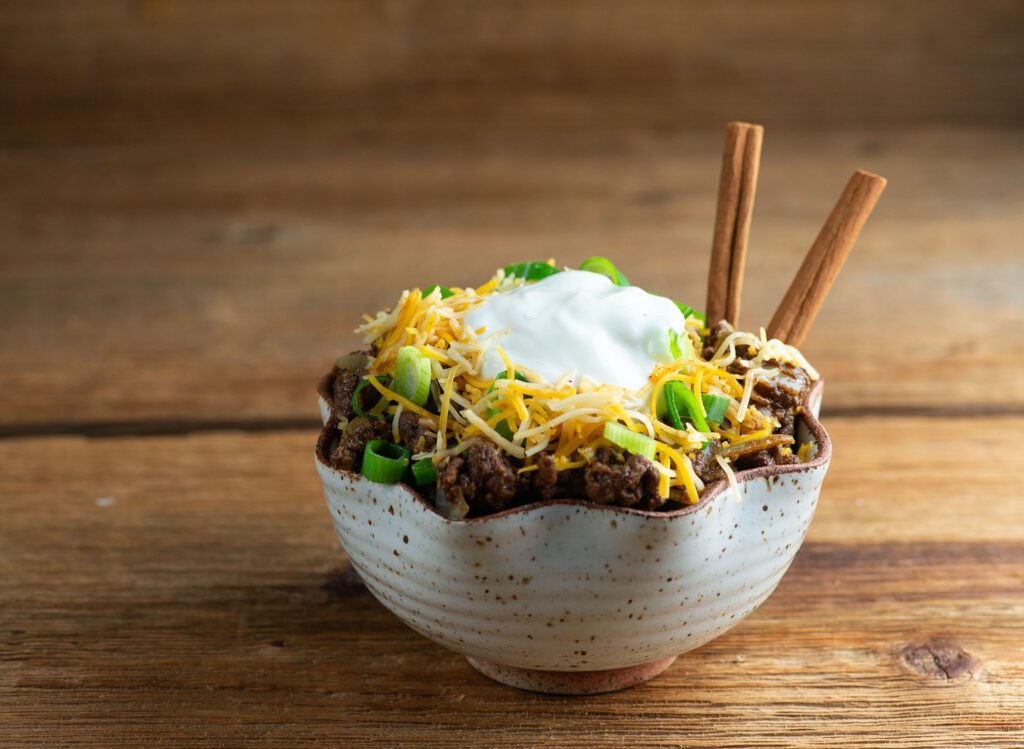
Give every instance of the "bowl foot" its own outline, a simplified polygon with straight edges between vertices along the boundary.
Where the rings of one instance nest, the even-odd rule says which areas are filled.
[[[548,671],[513,667],[467,656],[467,660],[477,671],[503,684],[530,691],[552,694],[575,695],[596,694],[620,690],[648,681],[669,667],[676,660],[676,656],[639,665],[615,669],[596,671]]]

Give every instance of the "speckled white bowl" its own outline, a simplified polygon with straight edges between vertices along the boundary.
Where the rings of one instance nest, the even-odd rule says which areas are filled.
[[[578,499],[533,504],[470,520],[448,520],[406,486],[373,483],[356,474],[334,470],[323,461],[319,444],[317,465],[336,532],[353,565],[373,595],[415,631],[466,656],[478,670],[504,683],[538,691],[579,694],[615,690],[649,679],[671,664],[675,657],[718,636],[746,617],[770,595],[788,568],[810,524],[831,455],[831,442],[816,416],[822,389],[820,381],[809,395],[798,428],[798,440],[815,442],[817,455],[805,464],[755,469],[737,473],[742,499],[736,502],[725,481],[709,488],[699,503],[669,514],[595,505]]]

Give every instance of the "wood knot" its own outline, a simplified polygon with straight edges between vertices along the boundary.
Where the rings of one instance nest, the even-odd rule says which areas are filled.
[[[910,644],[900,652],[901,662],[910,670],[925,677],[949,681],[957,680],[972,676],[980,663],[950,638],[934,638],[922,644]]]

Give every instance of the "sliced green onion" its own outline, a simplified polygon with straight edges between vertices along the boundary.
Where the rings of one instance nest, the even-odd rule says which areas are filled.
[[[647,351],[650,356],[659,362],[666,363],[692,358],[694,353],[693,347],[689,335],[681,334],[669,328],[664,334],[652,336],[648,344]]]
[[[691,359],[696,357],[696,353],[693,342],[690,336],[686,335],[680,335],[680,345],[683,354],[682,358],[687,359]]]
[[[411,467],[411,471],[417,484],[422,486],[436,483],[436,471],[433,462],[431,458],[426,458],[412,463]]]
[[[710,430],[695,395],[686,384],[676,381],[670,381],[663,388],[659,396],[657,408],[660,418],[667,417],[672,427],[682,430],[685,426],[684,421],[690,421],[698,431],[706,433]]]
[[[376,405],[373,412],[368,412],[362,409],[359,404],[359,395],[362,390],[370,384],[368,376],[354,389],[352,396],[352,403],[354,411],[358,414],[367,418],[374,419],[380,418],[380,414],[376,412]],[[374,375],[372,377],[382,384],[387,385],[391,384],[391,378],[385,375],[381,376]],[[378,406],[383,402],[384,398],[381,398]]]
[[[604,438],[632,453],[639,454],[653,461],[655,456],[656,445],[655,441],[646,435],[634,432],[614,421],[607,421],[604,426],[603,433]]]
[[[495,425],[495,431],[507,440],[512,441],[514,436],[513,432],[505,419],[503,419]]]
[[[430,359],[413,346],[404,346],[398,351],[394,387],[395,392],[419,406],[425,405],[428,396],[431,377]]]
[[[689,336],[684,333],[682,335],[671,330],[671,334],[675,335],[675,348],[678,349],[678,354],[676,354],[676,360],[683,359],[690,359],[694,357],[694,349],[693,344]]]
[[[669,382],[662,389],[659,394],[656,406],[656,411],[659,417],[662,421],[666,421],[674,428],[680,430],[684,429],[684,424],[680,416],[672,390],[673,382]]]
[[[439,289],[441,299],[444,299],[454,295],[454,292],[450,289],[446,287],[434,284],[424,289],[421,293],[421,298],[425,298],[431,294],[434,290]]]
[[[675,331],[670,329],[668,332],[670,350],[675,360],[681,359],[683,355],[679,345],[679,336]]]
[[[674,398],[676,407],[680,416],[689,419],[698,431],[705,433],[711,431],[702,412],[701,406],[691,389],[681,382],[672,382],[670,396]]]
[[[495,425],[495,429],[501,436],[510,441],[513,439],[513,433],[506,420],[503,419]],[[527,378],[520,371],[514,371],[514,379],[519,381],[528,382]],[[488,408],[486,412],[486,418],[489,419],[500,412],[500,409]],[[508,379],[508,374],[507,370],[503,370],[495,376],[494,380],[503,379]],[[495,386],[493,383],[488,390],[488,393],[495,391]],[[525,394],[524,398],[530,398],[531,396]]]
[[[521,278],[525,281],[533,281],[542,279],[559,272],[558,269],[547,263],[541,262],[526,262],[513,264],[505,267],[504,272],[506,277],[511,276]]]
[[[615,283],[618,275],[617,268],[607,258],[601,257],[592,257],[583,261],[580,266],[580,270],[601,274],[605,276]]]
[[[715,394],[705,393],[701,397],[706,415],[706,422],[721,423],[725,416],[731,399],[728,397]]]
[[[701,321],[702,325],[706,325],[706,316],[702,313],[689,306],[673,300],[673,301],[685,318],[692,316],[696,317]]]
[[[580,270],[597,273],[606,276],[614,283],[619,286],[631,286],[627,277],[619,271],[613,263],[605,257],[596,256],[584,260],[580,267]]]
[[[366,446],[364,451],[361,472],[367,479],[379,483],[391,484],[400,481],[409,465],[410,451],[403,446],[383,440],[372,440]]]
[[[520,371],[514,371],[514,379],[519,381],[528,382],[527,378]],[[508,379],[508,374],[507,370],[503,370],[494,377],[494,381],[501,379]],[[488,419],[500,412],[500,409],[488,408],[486,414],[486,418]],[[490,393],[495,390],[495,386],[493,382],[487,392]],[[506,435],[496,426],[496,430],[504,436]],[[506,423],[505,428],[509,429]],[[529,398],[528,394],[525,398]],[[511,439],[509,436],[505,438]]]
[[[527,377],[521,372],[515,369],[514,374],[514,379],[519,381],[528,382]],[[503,370],[494,377],[495,380],[502,379],[508,379],[508,370]]]

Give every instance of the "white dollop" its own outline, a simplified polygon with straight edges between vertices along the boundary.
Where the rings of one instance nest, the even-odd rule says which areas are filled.
[[[510,291],[491,295],[467,314],[466,321],[475,329],[486,327],[485,337],[503,331],[508,332],[489,342],[481,374],[490,379],[506,368],[494,345],[500,345],[511,361],[535,372],[550,382],[556,382],[570,370],[575,370],[574,382],[585,376],[597,384],[609,384],[635,391],[645,386],[656,363],[672,361],[668,340],[669,329],[681,334],[685,331],[685,317],[670,299],[651,294],[637,287],[619,287],[603,275],[585,271],[567,270],[533,283],[525,284]]]

